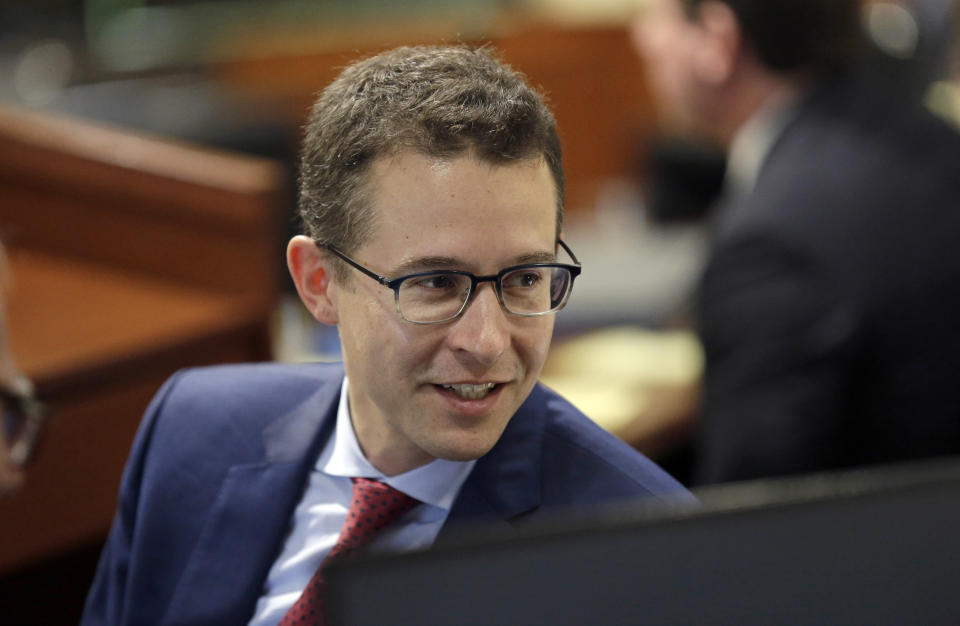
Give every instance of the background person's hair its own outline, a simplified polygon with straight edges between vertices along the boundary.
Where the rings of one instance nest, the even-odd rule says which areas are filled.
[[[521,74],[494,58],[488,49],[463,46],[400,47],[350,65],[321,93],[310,114],[301,155],[299,209],[306,233],[316,240],[330,243],[349,253],[370,238],[377,218],[367,196],[367,174],[374,159],[407,150],[446,159],[466,154],[493,164],[505,164],[524,159],[543,158],[551,171],[557,194],[557,228],[559,234],[564,200],[564,181],[560,144],[553,116],[540,95],[527,84]]]
[[[827,74],[855,63],[866,42],[861,24],[861,2],[857,0],[717,0],[728,5],[737,17],[745,40],[760,60],[769,68],[778,72],[800,71],[817,75]],[[689,16],[694,17],[699,7],[705,0],[682,0]]]

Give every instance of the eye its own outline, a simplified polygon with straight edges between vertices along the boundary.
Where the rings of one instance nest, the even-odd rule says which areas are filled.
[[[503,288],[510,289],[533,289],[540,285],[544,279],[544,275],[543,270],[535,268],[530,268],[508,273],[503,279]]]
[[[405,282],[403,286],[429,290],[456,290],[458,286],[457,276],[448,274],[434,274],[411,279]]]

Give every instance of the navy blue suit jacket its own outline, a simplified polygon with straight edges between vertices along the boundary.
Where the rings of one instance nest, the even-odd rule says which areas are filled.
[[[139,431],[122,481],[118,510],[87,603],[82,624],[245,624],[251,617],[268,571],[279,553],[310,470],[334,425],[343,375],[341,365],[300,365],[260,364],[184,370],[170,379],[151,402]],[[510,422],[498,444],[478,461],[463,487],[437,540],[441,543],[470,521],[508,528],[522,520],[535,519],[552,510],[592,505],[643,496],[688,495],[681,486],[647,459],[601,429],[558,395],[538,385]]]

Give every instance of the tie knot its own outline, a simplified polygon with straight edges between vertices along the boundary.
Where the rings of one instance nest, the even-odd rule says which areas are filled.
[[[412,509],[419,501],[382,482],[366,478],[352,478],[353,488],[352,501],[342,533],[340,541],[347,544],[343,546],[343,551],[350,551],[367,545],[379,531]]]

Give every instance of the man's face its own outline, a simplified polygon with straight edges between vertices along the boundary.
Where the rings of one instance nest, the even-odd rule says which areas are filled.
[[[349,387],[350,408],[355,430],[366,457],[387,475],[403,472],[438,458],[470,461],[489,451],[536,382],[548,350],[554,322],[553,315],[520,318],[502,311],[492,283],[481,283],[463,316],[449,323],[418,326],[402,319],[395,308],[393,291],[352,270],[349,282],[329,288],[336,311]],[[512,265],[553,258],[556,248],[556,196],[549,170],[543,160],[528,160],[502,166],[489,165],[465,156],[449,160],[435,160],[408,150],[373,162],[369,180],[376,215],[375,236],[350,255],[375,272],[392,278],[425,270],[458,269],[486,276]],[[495,384],[492,390],[472,397],[464,386]]]
[[[675,131],[682,132],[694,131],[698,114],[696,107],[699,97],[694,65],[698,36],[697,26],[688,19],[679,0],[647,0],[644,9],[634,21],[632,32],[634,47],[644,62],[647,78],[654,97],[654,104],[662,125]]]

